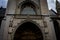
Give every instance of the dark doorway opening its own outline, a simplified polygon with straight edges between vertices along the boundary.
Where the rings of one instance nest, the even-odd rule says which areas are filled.
[[[43,36],[41,30],[34,24],[30,22],[25,22],[27,23],[23,23],[16,31],[14,36],[14,40],[43,40]]]
[[[53,20],[54,27],[57,39],[58,40],[60,40],[60,32],[59,23],[55,20]]]

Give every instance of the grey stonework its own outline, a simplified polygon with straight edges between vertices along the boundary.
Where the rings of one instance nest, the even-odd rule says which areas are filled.
[[[18,27],[22,24],[26,22],[31,22],[38,26],[39,28],[40,29],[41,29],[43,36],[43,40],[56,40],[55,29],[54,31],[53,23],[50,18],[51,17],[46,15],[50,15],[49,12],[47,4],[47,0],[32,0],[30,1],[31,3],[35,5],[37,11],[37,15],[28,15],[30,14],[24,15],[20,15],[21,13],[21,5],[25,2],[27,1],[23,0],[8,0],[8,4],[6,12],[6,18],[5,19],[7,20],[3,20],[2,25],[1,31],[2,33],[1,39],[4,40],[13,40],[14,36],[15,33]],[[41,16],[44,15],[46,16]],[[32,2],[33,2],[34,3],[32,3]],[[36,7],[36,5],[37,5],[37,6]]]

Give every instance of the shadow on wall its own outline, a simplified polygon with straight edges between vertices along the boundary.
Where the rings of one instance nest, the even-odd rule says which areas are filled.
[[[60,40],[60,33],[59,22],[58,24],[57,20],[53,20],[54,27],[57,39],[58,40]]]
[[[6,8],[1,7],[0,10],[0,26],[1,28],[1,23],[5,15]]]

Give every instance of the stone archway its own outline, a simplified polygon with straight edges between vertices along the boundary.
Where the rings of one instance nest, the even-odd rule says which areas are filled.
[[[22,24],[17,28],[17,29],[14,35],[14,40],[43,40],[43,35],[40,29],[34,24],[30,22],[26,22]]]

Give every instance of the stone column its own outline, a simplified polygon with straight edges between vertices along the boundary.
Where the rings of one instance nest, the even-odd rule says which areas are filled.
[[[48,40],[56,40],[55,30],[54,29],[53,24],[50,18],[49,17],[45,17],[44,19],[47,23],[47,27],[48,35]]]
[[[40,0],[41,12],[42,15],[48,15],[48,9],[47,0]]]

